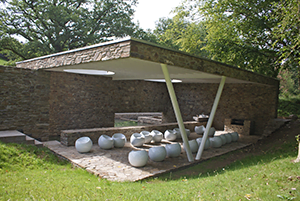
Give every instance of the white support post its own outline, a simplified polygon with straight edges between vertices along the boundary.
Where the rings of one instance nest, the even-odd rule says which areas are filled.
[[[165,79],[169,94],[172,104],[174,110],[181,134],[188,159],[189,162],[193,162],[194,160],[189,144],[185,129],[181,114],[176,96],[172,83],[170,77],[168,69],[166,64],[161,64],[162,69]]]
[[[226,76],[222,76],[221,82],[220,82],[219,86],[211,111],[208,121],[204,134],[202,138],[201,144],[199,148],[196,156],[196,160],[200,160],[203,152],[205,143],[214,118],[217,107],[221,96],[226,79]]]

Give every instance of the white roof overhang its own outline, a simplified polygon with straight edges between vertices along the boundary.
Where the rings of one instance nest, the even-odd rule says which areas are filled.
[[[121,58],[123,59],[94,62],[86,63],[76,65],[72,65],[64,66],[53,68],[48,68],[47,71],[69,72],[74,73],[95,75],[97,72],[92,71],[89,73],[85,70],[89,70],[110,71],[115,73],[111,75],[105,75],[115,80],[139,80],[160,79],[164,79],[160,63],[153,62],[145,60],[134,58]],[[180,80],[184,83],[219,83],[222,76],[207,73],[191,69],[183,68],[176,66],[168,65],[168,67],[171,79],[176,79]],[[225,83],[251,83],[251,82],[228,77]]]

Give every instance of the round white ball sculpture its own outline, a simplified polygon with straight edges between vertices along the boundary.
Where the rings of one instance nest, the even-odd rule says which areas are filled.
[[[100,148],[105,149],[109,149],[113,148],[114,141],[113,138],[112,138],[109,136],[105,135],[101,135],[98,140],[98,146],[99,144]]]
[[[150,148],[148,153],[149,157],[152,161],[159,162],[163,161],[166,157],[167,153],[165,147],[161,146],[156,146],[158,147],[152,147]]]
[[[181,139],[182,138],[180,129],[178,128],[174,128],[173,130],[176,134],[177,135],[177,139]],[[190,133],[190,130],[189,129],[185,129],[187,137],[189,137]]]
[[[153,130],[152,129],[151,134],[153,138],[153,141],[156,143],[160,143],[163,138],[163,134],[159,131],[157,130]]]
[[[213,127],[211,127],[208,134],[209,137],[213,137],[215,133],[215,128]]]
[[[205,131],[205,127],[202,125],[200,126],[195,126],[194,131],[195,129],[195,131],[198,135],[202,135]]]
[[[187,137],[189,137],[191,132],[190,133],[190,129],[185,129]]]
[[[236,132],[232,132],[234,133],[230,133],[232,137],[232,140],[233,142],[238,141],[239,137],[239,134]]]
[[[225,145],[227,142],[226,138],[224,134],[218,136],[220,137],[222,141],[222,145]]]
[[[232,142],[232,137],[230,133],[225,133],[227,134],[224,134],[226,138],[226,142],[227,144]]]
[[[198,150],[199,146],[196,140],[194,139],[189,141],[188,142],[192,153],[196,153]],[[185,145],[184,148],[186,151]]]
[[[211,145],[209,138],[208,140],[207,138],[204,146],[204,149],[208,149]],[[202,138],[197,138],[196,140],[198,144],[199,148],[202,142]]]
[[[181,137],[181,133],[179,128],[175,128],[172,130],[176,133],[177,139],[180,139]]]
[[[150,132],[148,131],[141,131],[140,134],[142,134],[145,138],[145,143],[150,143],[151,142],[153,137],[152,136]]]
[[[181,147],[179,143],[175,143],[173,144],[166,144],[165,148],[167,153],[167,156],[170,157],[178,157],[180,155],[181,151]]]
[[[138,147],[143,146],[144,142],[145,144],[145,139],[144,135],[143,135],[139,133],[135,133],[131,135],[130,141],[133,146]]]
[[[222,139],[218,136],[214,136],[216,137],[210,138],[210,139],[212,146],[212,147],[217,148],[221,147],[222,145]]]
[[[81,153],[86,153],[90,151],[92,147],[93,144],[90,138],[88,137],[82,137],[78,139],[77,139],[75,143],[75,147],[78,152]]]
[[[173,141],[176,140],[177,136],[177,134],[172,130],[166,130],[164,134],[164,138],[169,141]]]
[[[126,141],[126,136],[124,134],[120,133],[117,133],[112,136],[112,137],[114,141],[114,147],[116,148],[120,148],[124,147],[125,144],[127,140]]]
[[[146,165],[148,160],[148,155],[147,151],[143,150],[135,150],[131,151],[128,155],[128,160],[131,165],[135,167],[142,167]]]

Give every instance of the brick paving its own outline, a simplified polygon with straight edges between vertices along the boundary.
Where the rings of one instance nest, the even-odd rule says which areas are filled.
[[[138,181],[150,177],[154,177],[159,174],[199,163],[204,160],[230,152],[239,149],[246,147],[257,141],[261,137],[255,136],[240,136],[239,141],[226,144],[219,148],[210,148],[204,151],[201,160],[189,163],[186,154],[183,149],[179,157],[175,158],[167,158],[161,162],[154,162],[149,159],[146,166],[138,168],[131,166],[128,161],[128,153],[132,150],[143,149],[147,150],[153,146],[163,146],[170,142],[164,140],[158,144],[147,144],[140,148],[132,147],[128,141],[123,148],[114,148],[110,150],[104,150],[94,143],[91,152],[82,154],[77,152],[74,146],[67,147],[61,144],[57,141],[51,141],[45,142],[43,144],[58,155],[68,160],[76,166],[86,169],[87,171],[100,177],[106,179],[113,181]],[[194,139],[200,136],[192,132],[190,139]],[[218,135],[222,133],[220,131],[215,133]],[[193,154],[194,158],[197,154]],[[182,142],[180,142],[182,146]]]

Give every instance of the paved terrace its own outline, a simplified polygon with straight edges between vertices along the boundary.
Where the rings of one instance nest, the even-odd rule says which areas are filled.
[[[94,144],[91,151],[89,153],[81,154],[77,152],[74,146],[70,146],[68,147],[61,144],[57,141],[53,141],[45,142],[44,145],[60,156],[68,160],[76,166],[86,169],[87,171],[100,177],[106,179],[113,181],[136,181],[151,177],[154,177],[162,173],[173,171],[180,168],[191,166],[213,157],[246,147],[257,141],[261,137],[257,136],[244,136],[240,135],[238,142],[233,142],[229,144],[226,144],[219,148],[210,148],[204,151],[201,160],[192,162],[193,163],[188,162],[186,154],[183,150],[179,157],[175,158],[167,158],[162,162],[154,162],[149,159],[147,165],[140,168],[132,167],[128,161],[128,154],[131,150],[138,149],[143,149],[147,150],[153,146],[163,146],[169,142],[164,140],[159,144],[147,144],[140,148],[132,147],[128,141],[124,148],[114,148],[110,150],[102,150],[99,146]],[[200,136],[195,133],[191,133],[189,139],[195,139]],[[217,131],[215,135],[219,135],[225,131]],[[194,158],[195,154],[193,154]]]

